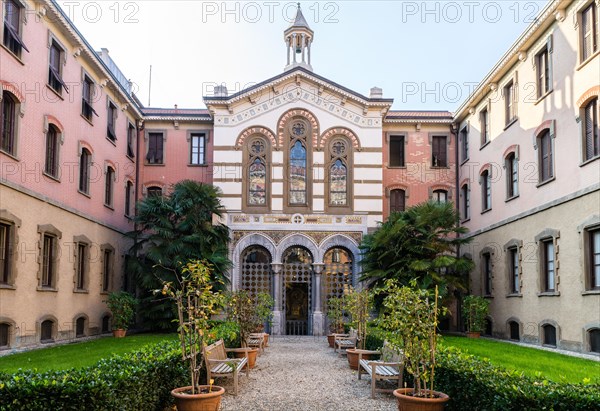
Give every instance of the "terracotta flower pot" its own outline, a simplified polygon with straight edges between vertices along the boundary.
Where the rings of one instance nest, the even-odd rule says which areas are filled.
[[[358,370],[359,364],[359,355],[356,351],[355,349],[348,349],[346,350],[348,362],[351,369],[356,370]],[[364,359],[368,360],[373,359],[374,355],[372,354],[362,354],[362,359]]]
[[[257,348],[247,348],[248,354],[248,364],[251,370],[255,367],[258,350]],[[237,351],[235,352],[234,353],[236,358],[241,358],[245,357],[245,352],[243,351]]]
[[[192,395],[186,392],[191,392],[191,386],[177,388],[171,391],[171,395],[173,396],[178,411],[217,411],[220,409],[221,397],[225,392],[224,387],[217,386],[199,385],[200,393]]]
[[[481,333],[479,332],[474,332],[470,331],[465,334],[467,334],[467,338],[480,338]]]
[[[335,336],[334,334],[330,334],[326,336],[328,337],[327,338],[328,342],[330,348],[334,348]]]
[[[116,338],[124,338],[126,335],[127,330],[123,329],[116,329],[112,331],[113,333],[113,337]]]
[[[393,395],[397,398],[398,408],[399,411],[443,411],[447,402],[449,401],[448,395],[433,390],[434,398],[426,397],[414,397],[412,394],[414,390],[413,388],[394,389]],[[430,390],[421,390],[429,395]]]

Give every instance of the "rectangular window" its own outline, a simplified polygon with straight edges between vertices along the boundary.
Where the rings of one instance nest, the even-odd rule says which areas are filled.
[[[550,239],[542,241],[542,248],[543,264],[542,268],[543,272],[544,287],[544,291],[549,292],[555,291],[555,259],[554,246],[553,239]]]
[[[390,195],[390,213],[399,212],[403,212],[405,209],[405,203],[406,195],[405,191],[400,189],[391,190]]]
[[[190,165],[204,165],[206,162],[205,154],[206,152],[206,141],[205,134],[192,134],[190,141],[191,146],[190,151]]]
[[[62,72],[61,65],[62,58],[64,54],[64,50],[57,42],[53,40],[50,47],[49,66],[49,86],[58,93],[60,94],[63,89],[68,93],[68,88],[62,78]]]
[[[432,167],[448,167],[447,157],[446,136],[432,136]]]
[[[10,154],[14,155],[16,151],[16,135],[17,113],[17,105],[16,101],[9,92],[3,90],[0,113],[0,150]]]
[[[54,177],[58,177],[58,131],[53,125],[49,125],[49,126],[46,138],[46,149],[45,168],[45,172],[49,175]]]
[[[23,41],[22,37],[20,21],[23,8],[20,4],[13,0],[4,0],[4,22],[3,43],[12,53],[18,57],[20,57],[23,49],[29,52]]]
[[[126,184],[125,203],[125,216],[131,216],[132,214],[131,210],[131,206],[133,199],[133,186],[132,182],[128,181]]]
[[[86,285],[86,280],[87,250],[88,246],[82,243],[78,243],[77,248],[77,256],[76,279],[76,290],[84,290]]]
[[[584,158],[586,161],[591,159],[600,155],[600,132],[598,118],[598,100],[596,97],[584,107],[584,119],[583,123],[584,135]]]
[[[466,127],[465,127],[461,130],[460,134],[461,146],[461,150],[462,162],[466,161],[469,157],[469,149],[468,132]]]
[[[55,267],[56,245],[56,238],[50,235],[44,234],[43,237],[42,264],[42,270],[41,287],[53,287],[55,274]]]
[[[581,12],[581,41],[582,61],[584,61],[591,57],[598,49],[598,16],[595,2],[593,2]]]
[[[117,110],[116,106],[112,103],[109,103],[107,115],[107,136],[110,140],[115,141],[116,139],[115,124],[116,122]]]
[[[550,91],[550,65],[548,48],[546,46],[542,51],[537,54],[535,58],[536,60],[537,86],[537,97],[540,98]]]
[[[148,164],[163,164],[163,133],[148,133],[148,153],[146,157]]]
[[[111,279],[112,263],[113,254],[112,250],[104,250],[103,258],[102,289],[105,292],[109,291]]]
[[[484,171],[481,176],[482,190],[482,207],[483,211],[490,210],[492,206],[491,189],[491,175],[490,171]]]
[[[590,281],[589,279],[590,289],[600,290],[600,229],[596,229],[589,232],[589,269],[588,267]]]
[[[80,157],[79,182],[79,191],[88,195],[89,191],[89,186],[90,178],[89,180],[90,172],[91,160],[91,156],[90,152],[86,149],[82,149],[82,153]]]
[[[127,145],[127,155],[131,158],[135,158],[135,148],[136,134],[136,130],[134,126],[130,123],[128,124]]]
[[[405,167],[405,136],[390,136],[389,141],[389,167]]]
[[[510,81],[504,88],[505,113],[506,121],[506,126],[512,122],[516,119],[517,115],[516,110],[516,92],[513,81]]]
[[[483,269],[484,291],[484,295],[488,296],[492,295],[492,274],[491,253],[485,253],[482,255],[483,259],[482,263],[483,265]]]
[[[549,131],[545,131],[538,139],[539,146],[539,160],[540,164],[539,168],[540,178],[540,182],[547,181],[553,177],[553,158],[552,141],[551,136]]]
[[[470,196],[469,189],[468,185],[464,184],[461,189],[463,200],[462,215],[464,220],[466,220],[470,218]]]
[[[9,284],[10,280],[11,249],[10,245],[11,225],[5,224],[0,224],[0,284]]]
[[[508,249],[509,257],[510,282],[510,293],[514,294],[518,294],[520,290],[519,283],[519,259],[518,250],[517,246],[512,248]]]
[[[113,168],[112,167],[108,167],[106,172],[105,189],[105,205],[112,207],[113,203],[113,191],[114,179],[115,173]]]
[[[489,142],[489,120],[488,111],[487,109],[483,109],[480,113],[481,133],[481,144],[482,146]]]
[[[506,159],[506,165],[507,175],[506,173],[507,181],[507,198],[512,198],[518,195],[518,161],[516,157],[515,153],[511,153]]]
[[[92,79],[86,75],[83,82],[82,87],[82,114],[87,120],[92,121],[92,116],[94,115],[99,116],[95,110],[92,105],[93,99],[94,87],[94,83]]]

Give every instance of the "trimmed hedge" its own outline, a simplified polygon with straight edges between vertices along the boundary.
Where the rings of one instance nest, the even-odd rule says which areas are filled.
[[[13,374],[0,373],[0,411],[17,410],[78,410],[92,411],[97,410],[162,410],[171,403],[170,390],[176,387],[188,385],[187,369],[181,359],[180,349],[176,342],[165,342],[154,345],[149,345],[131,353],[101,360],[94,366],[83,368],[39,373],[34,370],[20,370]]]
[[[455,347],[438,347],[437,362],[435,380],[435,389],[449,395],[451,399],[447,406],[448,410],[541,410],[566,410],[570,411],[583,410],[589,411],[600,410],[600,384],[580,384],[558,383],[542,379],[535,379],[527,377],[516,371],[507,370],[493,365],[488,361],[479,359],[472,355],[464,353]]]

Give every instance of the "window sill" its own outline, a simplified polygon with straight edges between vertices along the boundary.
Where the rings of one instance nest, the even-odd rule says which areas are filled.
[[[112,145],[116,147],[117,145],[116,140],[117,142],[117,138],[113,139],[108,136],[106,136],[106,138]]]
[[[36,289],[37,291],[44,292],[58,292],[58,290],[57,288],[53,288],[49,287],[38,286]]]
[[[114,207],[111,205],[105,203],[104,206],[105,207],[108,209],[111,209],[109,210],[114,211]]]
[[[15,286],[11,284],[0,284],[0,290],[4,289],[9,290],[16,290],[16,286]]]
[[[596,290],[587,290],[581,293],[582,296],[593,295],[600,295],[600,289]]]
[[[12,56],[15,59],[22,65],[25,66],[25,64],[20,57],[15,54],[8,48],[4,45],[5,44],[0,43],[0,47],[8,52],[8,54]]]
[[[464,158],[460,164],[460,166],[462,166],[469,161],[469,157],[468,156],[465,160]]]
[[[542,344],[540,345],[543,347],[555,349],[558,347],[556,345]]]
[[[82,114],[80,114],[81,118],[85,120],[86,122],[92,126],[94,126],[93,121],[92,123],[92,119],[89,119]]]
[[[553,89],[550,89],[550,90],[546,92],[539,97],[537,99],[534,103],[534,105],[536,105],[540,103],[542,101],[553,92]]]
[[[523,296],[522,294],[518,293],[510,293],[506,295],[506,298],[522,298]]]
[[[507,123],[504,128],[503,131],[505,131],[518,121],[518,117],[516,117],[514,118],[508,122]]]
[[[470,218],[465,218],[467,219],[463,219],[459,222],[461,222],[461,224],[466,223],[470,221]]]
[[[14,154],[8,152],[4,150],[0,149],[0,153],[1,153],[11,158],[16,161],[20,161],[20,159]]]
[[[46,87],[61,100],[65,101],[64,100],[64,98],[61,93],[62,92],[59,92],[53,88],[48,84],[46,84]]]
[[[163,163],[159,163],[161,164],[155,163],[149,163],[145,162],[144,165],[144,166],[157,167],[163,167],[166,165]]]
[[[554,181],[556,178],[557,177],[552,177],[542,182],[539,182],[536,186],[536,188],[538,188],[549,183]]]
[[[591,163],[592,163],[597,160],[600,159],[600,155],[598,155],[596,156],[586,160],[581,163],[580,163],[579,167],[583,167]]]
[[[599,54],[600,56],[600,48],[585,60],[580,63],[575,69],[577,71],[581,70],[584,67],[589,63],[595,59]]]
[[[207,168],[208,166],[208,164],[188,164],[188,167],[192,167]]]
[[[490,144],[490,140],[487,141],[482,144],[481,145],[479,149],[480,150],[481,150],[486,147]]]
[[[56,182],[60,183],[62,181],[57,177],[52,175],[44,171],[43,174],[46,177]]]
[[[448,166],[433,166],[433,165],[429,168],[434,169],[450,169],[450,167]]]
[[[130,161],[135,163],[135,157],[134,157],[127,155],[126,156]]]
[[[86,197],[91,199],[91,195],[88,193],[84,192],[80,190],[78,190],[78,193]]]
[[[406,165],[398,166],[393,166],[387,165],[386,168],[389,169],[405,169],[407,168]]]
[[[491,294],[487,294],[489,295],[483,295],[483,298],[488,299],[492,299],[495,297]]]
[[[103,290],[105,291],[102,291],[101,290],[100,295],[109,295],[110,293],[109,291]]]
[[[543,292],[537,293],[537,296],[540,297],[556,297],[560,296],[560,292],[556,291],[546,291],[548,292]]]
[[[482,215],[492,211],[492,208],[488,208],[482,211],[481,212]]]
[[[80,294],[89,294],[89,290],[81,289],[75,289],[74,288],[73,293]]]
[[[128,221],[132,221],[133,220],[133,216],[125,214],[124,216]]]
[[[505,203],[509,202],[518,198],[519,198],[519,194],[515,195],[511,197],[509,197],[505,199]]]

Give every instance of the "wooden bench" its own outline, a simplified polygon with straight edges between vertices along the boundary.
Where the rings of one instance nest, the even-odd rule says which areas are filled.
[[[264,344],[264,333],[251,333],[248,338],[246,343],[247,347],[252,348],[257,348],[259,349],[258,354],[260,355],[264,350],[265,345]]]
[[[404,359],[402,354],[394,350],[385,341],[381,351],[356,350],[359,355],[358,380],[361,380],[361,375],[364,371],[371,376],[371,394],[374,399],[376,392],[391,392],[395,389],[387,389],[377,388],[376,382],[381,380],[398,381],[398,388],[402,388],[404,364]],[[377,361],[362,359],[362,354],[380,354],[382,359]]]
[[[334,353],[339,349],[341,354],[344,354],[346,349],[354,349],[357,345],[358,337],[355,330],[350,330],[350,334],[335,334],[334,341]]]
[[[233,377],[234,381],[234,395],[237,395],[238,387],[238,374],[248,362],[248,358],[247,351],[243,351],[246,349],[226,349],[223,340],[220,340],[204,348],[203,353],[207,370],[207,377],[209,382],[212,378],[227,377]],[[244,358],[227,358],[227,352],[238,352],[241,351],[247,352]],[[249,376],[249,368],[247,365],[246,370],[246,376]]]

